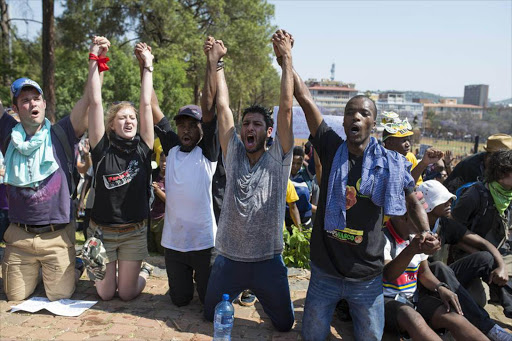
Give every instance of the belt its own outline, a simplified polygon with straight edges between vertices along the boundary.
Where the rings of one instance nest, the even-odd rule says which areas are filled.
[[[115,232],[128,232],[140,229],[141,228],[145,225],[146,221],[144,219],[143,221],[134,223],[122,224],[114,225],[110,226],[106,226],[98,224],[93,221],[94,224],[99,226],[102,231]]]
[[[59,224],[37,225],[33,225],[18,223],[12,223],[15,225],[29,233],[40,234],[48,232],[52,232],[60,230],[65,228],[68,224],[64,223],[65,224]]]

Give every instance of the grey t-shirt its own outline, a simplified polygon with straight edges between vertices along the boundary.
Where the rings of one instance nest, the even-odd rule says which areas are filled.
[[[285,156],[279,142],[279,138],[277,133],[273,144],[261,157],[255,165],[251,168],[243,143],[234,132],[229,144],[225,159],[226,185],[224,200],[219,221],[215,246],[220,255],[235,261],[254,262],[270,259],[283,251],[283,224],[285,212],[285,199],[287,183],[291,168],[292,154],[293,147]]]

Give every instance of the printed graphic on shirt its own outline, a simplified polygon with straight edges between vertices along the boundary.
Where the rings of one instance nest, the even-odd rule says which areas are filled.
[[[347,228],[343,229],[345,230],[339,230],[337,229],[333,231],[327,231],[331,238],[333,238],[341,242],[346,242],[355,245],[361,244],[363,240],[364,231]]]
[[[401,292],[414,293],[416,289],[418,272],[420,264],[419,263],[414,267],[407,267],[405,271],[394,281],[389,281],[386,279],[383,280],[383,285],[386,291],[391,293],[395,292],[396,293]]]
[[[113,189],[122,186],[131,182],[133,178],[137,175],[140,170],[139,164],[138,160],[131,160],[128,165],[127,169],[120,173],[107,175],[103,175],[103,179],[106,189]]]
[[[359,179],[356,183],[357,196],[359,197],[366,198],[370,198],[370,196],[366,196],[361,194],[360,192],[361,180],[362,180],[360,177]]]
[[[347,186],[346,189],[346,209],[347,211],[353,206],[357,203],[356,192],[356,188],[355,188],[352,186]]]

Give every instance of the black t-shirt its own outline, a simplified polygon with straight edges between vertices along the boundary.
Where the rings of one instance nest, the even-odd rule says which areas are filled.
[[[461,186],[466,183],[478,181],[483,180],[484,172],[484,159],[486,152],[481,152],[474,155],[467,157],[457,164],[446,180],[442,183],[449,191],[453,193]]]
[[[437,233],[439,234],[441,241],[441,245],[446,245],[444,244],[452,245],[456,244],[463,238],[467,231],[466,227],[452,218],[440,217],[439,227]]]
[[[91,152],[95,174],[95,199],[90,218],[95,222],[102,225],[113,225],[139,222],[149,217],[149,198],[148,198],[151,155],[151,150],[141,138],[136,149],[129,153],[119,150],[111,145],[106,133]]]
[[[358,190],[361,177],[362,157],[356,157],[349,154],[350,167],[347,185],[347,205],[346,216],[347,222],[346,227],[343,231],[337,230],[330,232],[324,230],[324,223],[329,177],[334,157],[343,140],[323,121],[314,137],[309,137],[319,155],[322,166],[322,175],[320,187],[320,195],[311,240],[311,259],[313,264],[332,276],[361,281],[373,278],[381,273],[383,268],[383,251],[385,243],[385,237],[382,231],[383,216],[381,207],[376,206],[368,197],[361,196]]]

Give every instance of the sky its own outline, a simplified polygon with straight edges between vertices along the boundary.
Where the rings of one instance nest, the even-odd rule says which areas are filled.
[[[489,96],[492,101],[512,98],[512,0],[458,1],[327,1],[297,0],[269,0],[275,7],[275,15],[272,23],[291,32],[295,39],[293,58],[295,68],[302,78],[329,78],[332,63],[336,64],[335,79],[348,83],[355,83],[358,90],[409,90],[430,92],[444,96],[463,97],[464,85],[473,84],[489,84]],[[11,18],[20,17],[41,20],[41,0],[8,0]],[[16,21],[20,35],[27,35],[39,29],[37,25]],[[62,13],[62,9],[56,0],[56,16]]]

